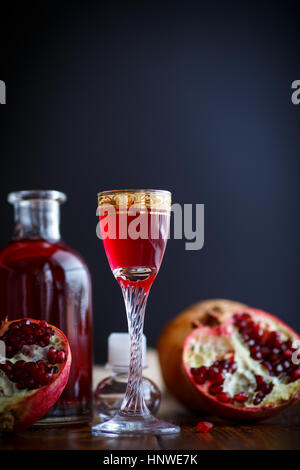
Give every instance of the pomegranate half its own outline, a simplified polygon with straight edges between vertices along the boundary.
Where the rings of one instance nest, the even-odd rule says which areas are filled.
[[[192,384],[185,374],[182,359],[183,348],[186,337],[200,325],[212,325],[218,322],[218,317],[222,315],[226,312],[233,312],[240,309],[247,308],[245,304],[225,299],[209,299],[197,303],[189,307],[169,322],[163,330],[160,336],[157,347],[162,375],[168,391],[182,404],[188,408],[195,410],[199,410],[199,395],[198,391]]]
[[[245,421],[264,419],[276,414],[285,408],[297,402],[300,398],[300,367],[297,354],[299,335],[282,321],[268,313],[260,310],[249,308],[244,308],[212,315],[211,324],[200,324],[185,340],[182,357],[182,362],[186,376],[197,395],[197,409],[205,410],[223,417]]]
[[[61,394],[68,380],[71,363],[71,354],[68,341],[64,334],[58,329],[44,321],[40,321],[32,319],[22,319],[4,323],[0,330],[0,340],[5,343],[6,360],[0,364],[0,433],[20,431],[28,427],[44,416],[55,403]]]

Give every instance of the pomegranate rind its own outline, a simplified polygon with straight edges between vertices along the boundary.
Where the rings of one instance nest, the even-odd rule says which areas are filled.
[[[218,321],[218,317],[226,312],[232,313],[237,310],[247,308],[246,304],[226,299],[209,299],[192,305],[182,312],[167,324],[160,335],[157,347],[161,371],[165,385],[170,394],[180,403],[191,410],[201,410],[201,404],[199,404],[199,393],[193,386],[184,371],[182,360],[183,347],[186,337],[200,325],[204,323]],[[206,412],[205,405],[202,411]]]
[[[187,360],[187,353],[190,347],[191,342],[200,339],[198,337],[212,334],[217,337],[223,335],[231,335],[230,328],[233,316],[233,312],[224,312],[222,315],[221,324],[212,328],[205,326],[200,326],[188,335],[184,343],[182,354],[182,366],[186,377],[197,393],[197,407],[188,407],[192,409],[200,411],[204,410],[208,413],[239,421],[256,421],[269,418],[277,414],[296,403],[300,400],[300,379],[291,384],[291,395],[288,400],[270,403],[265,405],[238,407],[231,403],[220,403],[215,396],[208,393],[208,384],[201,385],[196,384],[191,372],[191,368]],[[293,340],[300,340],[299,334],[281,320],[267,312],[249,307],[240,311],[249,313],[256,319],[276,325],[276,329]]]
[[[29,427],[44,416],[55,403],[58,399],[63,391],[68,381],[72,358],[69,344],[67,339],[63,332],[49,323],[48,326],[54,329],[56,336],[60,339],[61,343],[64,347],[66,355],[66,359],[64,363],[58,365],[59,371],[53,382],[39,389],[31,391],[23,391],[11,397],[0,398],[0,433],[19,432]],[[25,319],[21,319],[10,322],[6,322],[0,330],[1,337],[9,327],[10,324]],[[38,320],[27,318],[32,323],[40,323]]]

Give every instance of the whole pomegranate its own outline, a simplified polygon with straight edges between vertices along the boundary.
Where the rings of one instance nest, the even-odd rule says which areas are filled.
[[[199,394],[186,375],[184,369],[182,362],[183,345],[187,336],[200,325],[211,324],[218,322],[218,317],[227,311],[231,312],[243,308],[247,308],[245,304],[225,299],[211,299],[196,303],[185,310],[167,324],[160,335],[157,347],[162,375],[168,391],[181,403],[187,407],[194,410],[201,409],[199,405]]]
[[[46,322],[32,319],[23,319],[4,323],[0,329],[0,341],[5,342],[6,361],[0,364],[0,433],[19,431],[25,429],[44,416],[57,400],[62,392],[68,380],[71,363],[71,353],[67,339],[61,331]]]
[[[300,369],[295,360],[297,355],[294,341],[299,339],[299,335],[279,319],[263,311],[246,307],[235,307],[227,303],[225,308],[219,312],[210,311],[185,338],[181,359],[176,367],[181,371],[184,387],[178,387],[187,394],[184,398],[173,392],[176,397],[189,408],[214,413],[220,416],[238,420],[247,421],[262,419],[272,416],[296,402],[300,399]],[[160,344],[160,352],[164,345]],[[165,362],[162,367],[166,367]]]

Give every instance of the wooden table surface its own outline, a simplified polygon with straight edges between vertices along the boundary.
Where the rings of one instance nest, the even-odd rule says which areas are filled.
[[[288,449],[300,449],[300,404],[288,409],[278,417],[256,424],[233,424],[214,417],[204,418],[210,420],[215,425],[212,431],[206,434],[197,433],[195,426],[202,417],[192,415],[181,408],[168,396],[163,396],[163,404],[159,416],[181,425],[181,434],[162,437],[150,436],[142,437],[92,437],[90,430],[90,425],[68,427],[42,428],[34,427],[14,436],[6,436],[0,440],[0,450],[22,450],[26,449],[55,450],[136,450],[140,449],[149,450],[208,450],[265,449],[269,450]]]

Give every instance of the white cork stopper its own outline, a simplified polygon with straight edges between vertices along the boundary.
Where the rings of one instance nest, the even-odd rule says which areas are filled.
[[[125,367],[129,368],[130,358],[130,338],[128,333],[118,333],[114,332],[109,335],[108,340],[108,362],[107,366],[112,368]],[[142,362],[143,368],[147,367],[146,358],[146,338],[143,334],[142,347]]]

